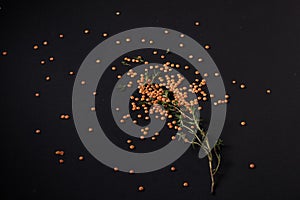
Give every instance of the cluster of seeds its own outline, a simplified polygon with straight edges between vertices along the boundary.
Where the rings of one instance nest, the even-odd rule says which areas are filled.
[[[61,156],[59,157],[64,156],[64,154],[65,154],[63,150],[57,150],[56,152],[55,150],[55,155],[59,156]],[[64,159],[61,158],[58,160],[59,164],[63,164],[64,163]]]
[[[187,109],[190,114],[195,106],[198,110],[202,110],[202,106],[199,105],[202,100],[204,102],[208,100],[208,95],[203,87],[206,87],[206,80],[200,77],[199,71],[195,70],[195,75],[199,75],[199,77],[195,78],[193,82],[187,86],[181,85],[185,78],[179,73],[170,75],[166,73],[171,71],[175,68],[180,68],[181,64],[172,63],[168,61],[161,66],[157,65],[146,68],[144,73],[139,74],[139,78],[137,81],[138,87],[138,94],[130,96],[131,102],[131,111],[141,111],[136,114],[137,119],[149,120],[150,119],[149,115],[154,115],[155,118],[163,121],[167,119],[174,119],[166,125],[170,128],[181,131],[181,127],[178,124],[176,117],[172,115],[169,109],[164,109],[166,105],[175,109],[177,109],[181,106]],[[220,105],[218,104],[228,103],[229,95],[225,95],[224,99],[220,99],[215,102],[214,105]],[[133,78],[138,75],[132,68],[127,73],[128,78]],[[124,124],[126,120],[131,119],[130,114],[126,114],[119,121]],[[187,100],[189,94],[195,94],[196,98],[192,100]],[[143,139],[147,132],[144,127],[141,130],[142,134],[141,139]],[[132,87],[133,82],[131,80],[124,86],[129,88]],[[133,59],[126,57],[125,56],[124,61],[132,61]],[[190,66],[185,66],[184,69],[189,70]],[[153,54],[157,54],[157,51],[153,51]],[[211,93],[210,98],[215,97]],[[137,120],[131,121],[136,124]],[[136,58],[142,58],[140,55]],[[156,77],[157,81],[153,82]],[[156,105],[165,105],[165,106],[158,106]],[[156,139],[154,136],[152,140]],[[165,73],[165,75],[159,75]]]
[[[60,116],[60,120],[61,119],[67,120],[71,118],[70,117],[68,114],[61,114]]]

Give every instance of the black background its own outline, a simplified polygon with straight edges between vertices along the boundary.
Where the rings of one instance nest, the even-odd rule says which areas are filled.
[[[1,1],[0,19],[1,23],[1,51],[9,51],[7,56],[0,55],[2,120],[1,157],[2,162],[1,191],[1,199],[178,199],[300,199],[299,188],[299,120],[297,113],[299,109],[299,17],[300,3],[296,1],[244,1],[236,0],[202,1],[83,1],[79,2],[45,1],[32,2],[26,1]],[[168,167],[152,173],[131,175],[124,173],[116,173],[92,157],[81,143],[72,120],[59,120],[60,114],[65,113],[71,114],[71,102],[72,88],[75,77],[67,75],[70,70],[77,71],[85,56],[98,44],[103,40],[102,33],[106,32],[111,35],[133,28],[146,26],[166,27],[180,31],[192,37],[203,45],[208,43],[212,47],[209,52],[221,72],[227,91],[231,97],[228,107],[227,120],[222,135],[225,145],[223,152],[223,160],[215,195],[209,195],[209,181],[207,160],[197,158],[197,151],[191,148],[178,160],[172,164],[178,168],[176,172],[171,173]],[[64,164],[58,164],[59,157],[53,154],[58,148],[65,151]],[[236,85],[230,84],[233,79],[246,84],[247,89],[242,90]],[[39,60],[46,59],[51,56],[56,57],[54,62],[41,65]],[[147,189],[143,192],[137,192],[138,185],[143,185]],[[239,125],[241,120],[246,120],[248,125],[244,128]],[[190,187],[182,188],[183,181],[189,181]],[[39,44],[39,51],[33,51],[33,44]],[[41,93],[40,99],[33,96],[36,90]],[[253,161],[257,167],[250,170],[248,166]],[[49,74],[52,81],[46,82],[43,78]],[[46,39],[50,44],[44,47],[40,44]],[[84,155],[85,161],[78,161],[78,155]],[[90,34],[82,34],[85,28],[91,30]],[[268,87],[273,91],[269,96],[265,92]],[[38,136],[34,132],[38,127],[42,132]],[[57,37],[61,32],[65,35],[64,40]],[[115,15],[115,11],[121,11],[120,17]],[[201,26],[195,26],[194,21],[199,21]]]

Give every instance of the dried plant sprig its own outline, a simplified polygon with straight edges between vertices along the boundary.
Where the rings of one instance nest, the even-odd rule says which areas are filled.
[[[207,137],[207,133],[201,126],[201,121],[197,116],[197,112],[202,109],[198,102],[207,100],[207,95],[205,91],[202,87],[206,85],[206,79],[201,80],[197,79],[187,87],[181,85],[184,79],[184,78],[181,74],[171,75],[166,74],[162,77],[160,72],[167,72],[173,70],[168,66],[179,66],[177,65],[173,65],[168,62],[161,67],[155,66],[156,67],[150,66],[150,69],[145,69],[145,73],[140,74],[139,80],[137,80],[138,86],[138,92],[141,97],[140,98],[131,96],[131,99],[136,100],[131,103],[133,112],[135,110],[140,110],[140,108],[144,108],[145,114],[156,114],[156,118],[163,120],[166,118],[172,119],[172,122],[167,123],[168,127],[177,130],[178,141],[182,139],[185,142],[192,144],[193,147],[197,146],[203,149],[207,155],[208,161],[209,171],[211,182],[211,193],[213,193],[215,189],[215,177],[220,167],[221,161],[221,147],[224,142],[220,139],[218,140],[214,147],[211,147]],[[188,93],[196,94],[196,98],[192,100],[188,101]],[[187,134],[191,134],[194,138],[192,140],[188,140]],[[220,100],[220,104],[229,102],[226,100]],[[153,70],[153,74],[149,74],[149,70]],[[133,71],[126,75],[132,76]],[[156,104],[164,106],[163,107],[155,106]],[[127,57],[126,61],[131,61]],[[153,81],[157,79],[159,83]],[[147,108],[152,105],[151,109]]]

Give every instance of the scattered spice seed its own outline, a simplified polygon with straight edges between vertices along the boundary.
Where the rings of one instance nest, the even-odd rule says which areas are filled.
[[[240,124],[243,126],[247,125],[246,124],[245,120],[244,122],[243,120]]]
[[[209,45],[205,45],[205,49],[210,49],[210,46]]]
[[[253,163],[252,163],[249,165],[250,169],[254,169],[255,168],[255,164]]]
[[[174,140],[176,139],[176,136],[172,136],[171,139]]]
[[[120,170],[116,167],[114,167],[114,171],[116,172]]]
[[[85,81],[81,81],[81,85],[85,85],[87,83]]]
[[[132,142],[132,140],[128,139],[127,142],[129,144],[133,143]]]
[[[74,73],[75,72],[71,71],[70,70],[69,75],[74,75]]]
[[[50,79],[50,76],[46,76],[45,79],[46,81],[50,81],[51,77]]]
[[[84,32],[86,34],[90,33],[90,30],[89,29],[85,29]]]
[[[38,45],[34,45],[33,48],[35,50],[39,49],[38,48]]]
[[[59,159],[59,164],[63,164],[64,162],[64,160],[63,159]]]
[[[63,156],[64,155],[64,151],[58,150],[56,152],[55,150],[55,155],[58,155]]]
[[[236,81],[234,80],[232,80],[232,84],[236,84]]]
[[[269,90],[268,88],[266,91],[267,94],[270,94],[271,92],[270,88]]]
[[[43,45],[45,46],[49,44],[48,43],[47,41],[43,41]]]
[[[59,34],[59,38],[64,38],[64,35],[63,34]]]
[[[41,60],[40,62],[43,66],[45,64],[45,60]]]
[[[172,172],[173,172],[177,169],[173,166],[170,168]]]
[[[245,84],[241,84],[240,87],[242,89],[244,89],[246,87]]]
[[[36,134],[40,134],[41,132],[40,128],[39,130],[38,128],[35,132]]]
[[[131,174],[134,174],[134,170],[130,169],[132,170],[129,170],[130,175]]]
[[[3,51],[2,54],[4,56],[5,56],[9,53],[7,51]]]
[[[195,24],[195,26],[199,26],[200,24],[200,22],[196,21]]]
[[[61,116],[60,114],[60,119],[64,119],[65,117],[66,116],[62,114]]]
[[[129,147],[132,151],[135,147],[134,145],[130,145]]]
[[[83,156],[79,156],[79,158],[77,158],[81,161],[85,159],[84,158]]]
[[[93,132],[93,128],[89,128],[88,130],[89,132]]]
[[[139,186],[138,190],[140,191],[144,191],[144,187],[143,186]]]
[[[151,140],[154,141],[156,140],[156,137],[153,136],[152,138],[151,136]]]
[[[93,95],[96,96],[97,94],[97,92],[93,92]]]
[[[70,116],[69,115],[65,115],[64,118],[65,120],[66,118],[66,120],[70,118]]]
[[[111,68],[114,72],[116,69],[116,67],[114,66]]]
[[[184,182],[183,185],[184,187],[188,187],[189,186],[188,182]]]
[[[50,57],[49,60],[49,61],[53,61],[54,59],[54,57]]]
[[[121,14],[118,10],[115,14],[118,16]]]
[[[40,93],[36,92],[35,95],[35,97],[39,97],[40,95]]]
[[[107,37],[109,35],[107,33],[103,33],[102,35],[103,37]]]

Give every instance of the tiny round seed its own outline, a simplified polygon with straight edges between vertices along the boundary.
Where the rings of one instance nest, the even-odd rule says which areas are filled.
[[[144,187],[143,186],[139,186],[138,190],[140,191],[144,191]]]
[[[132,140],[128,139],[127,142],[129,144],[133,143],[132,142]]]
[[[80,161],[84,160],[84,157],[83,156],[79,156],[78,158]]]

